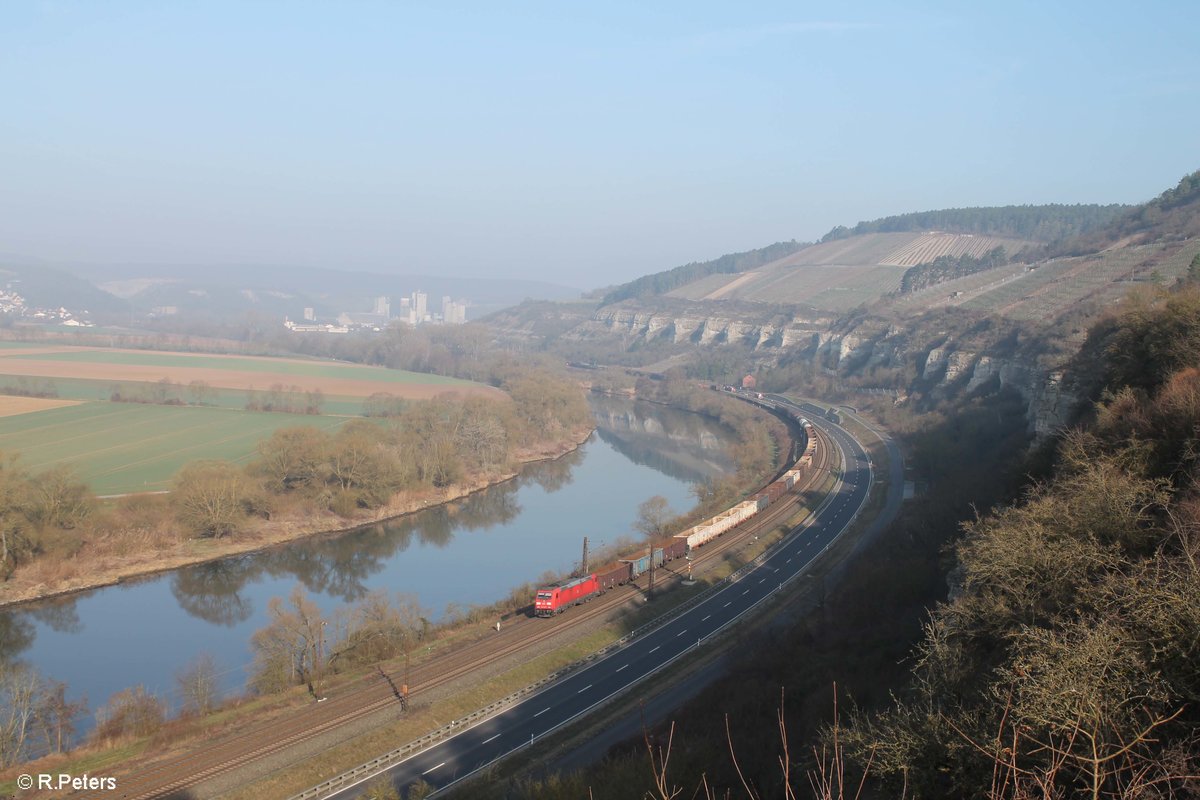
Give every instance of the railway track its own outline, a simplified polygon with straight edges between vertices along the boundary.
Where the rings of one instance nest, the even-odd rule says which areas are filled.
[[[119,776],[116,792],[71,794],[76,800],[121,798],[125,800],[159,800],[191,798],[187,788],[310,740],[389,707],[400,707],[400,694],[392,677],[382,670],[339,688],[336,693],[306,708],[215,741],[209,745],[139,768],[137,773]],[[610,614],[645,592],[646,575],[553,619],[527,618],[510,623],[505,630],[410,667],[410,703],[478,669],[482,664],[499,660],[551,638],[573,626]],[[818,431],[817,456],[802,485],[738,528],[699,549],[692,562],[694,571],[702,573],[754,535],[774,529],[797,510],[801,493],[818,485],[829,468],[831,447]],[[656,569],[663,588],[684,578],[681,574],[666,566]]]

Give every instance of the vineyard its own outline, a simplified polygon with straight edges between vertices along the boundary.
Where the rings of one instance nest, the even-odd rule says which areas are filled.
[[[956,257],[967,255],[978,258],[998,246],[1003,246],[1011,255],[1030,244],[1022,241],[984,236],[962,235],[932,232],[920,235],[886,254],[878,263],[890,265],[910,267],[928,263],[942,256]]]
[[[906,268],[944,256],[981,256],[998,245],[1013,253],[1024,247],[1027,242],[993,237],[934,233],[874,233],[814,245],[751,271],[741,273],[710,275],[670,292],[669,296],[695,301],[738,300],[751,302],[800,304],[831,311],[846,311],[863,304],[871,304],[897,290]]]
[[[1151,245],[1106,251],[1092,256],[1057,259],[1034,266],[1008,265],[943,283],[898,299],[891,304],[893,308],[916,311],[942,306],[960,306],[1023,320],[1051,320],[1082,303],[1109,304],[1120,298],[1133,284],[1159,282],[1170,284],[1185,274],[1191,261],[1200,251],[1200,242],[1190,241],[1181,244]]]

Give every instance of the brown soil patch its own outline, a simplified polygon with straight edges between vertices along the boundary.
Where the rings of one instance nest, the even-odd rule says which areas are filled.
[[[13,416],[66,406],[77,405],[83,401],[37,398],[0,395],[0,417]]]
[[[367,379],[358,380],[299,375],[271,371],[271,364],[285,363],[294,364],[295,360],[253,357],[257,361],[263,362],[263,370],[259,372],[228,370],[215,367],[169,367],[140,365],[79,363],[31,359],[0,359],[0,374],[53,378],[73,378],[120,382],[156,382],[164,378],[185,385],[193,381],[202,381],[213,387],[240,390],[266,390],[277,384],[288,388],[297,387],[301,391],[321,390],[325,395],[363,397],[382,392],[408,399],[429,399],[441,394],[482,395],[498,399],[508,397],[500,389],[482,385],[460,384],[387,382]],[[60,348],[52,352],[69,352],[94,348]],[[201,358],[228,358],[224,356],[188,353]]]

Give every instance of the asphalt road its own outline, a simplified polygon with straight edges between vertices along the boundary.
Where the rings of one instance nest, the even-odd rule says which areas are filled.
[[[813,409],[794,406],[825,432],[843,454],[842,480],[815,514],[756,567],[747,570],[678,617],[491,718],[384,771],[402,792],[420,779],[442,790],[516,751],[536,744],[609,698],[648,678],[725,628],[781,588],[783,583],[797,576],[844,531],[867,500],[872,479],[870,461],[861,446],[842,429],[812,413]],[[342,800],[361,796],[372,777],[330,796]]]

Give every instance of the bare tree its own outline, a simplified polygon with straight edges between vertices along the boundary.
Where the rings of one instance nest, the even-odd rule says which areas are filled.
[[[23,760],[35,718],[36,705],[41,683],[39,675],[33,669],[23,664],[0,663],[0,767],[10,766]]]
[[[262,475],[271,490],[278,491],[287,491],[309,487],[322,482],[331,439],[323,430],[310,426],[298,426],[279,429],[258,446],[259,460],[254,463],[253,470]]]
[[[88,706],[86,696],[73,702],[66,700],[66,682],[51,680],[45,683],[40,690],[35,711],[38,725],[46,742],[47,751],[57,753],[66,752],[76,732],[75,720],[86,711]]]
[[[172,499],[178,518],[199,536],[218,538],[236,532],[246,517],[246,504],[251,493],[249,484],[243,472],[232,463],[220,461],[200,461],[185,466],[175,478]]]
[[[195,405],[206,405],[215,397],[216,393],[214,389],[203,380],[193,380],[188,385],[187,389],[189,401]]]
[[[29,483],[26,474],[17,465],[15,457],[0,457],[0,575],[7,578],[20,560],[30,551],[32,544],[26,532],[28,521],[25,513],[29,500]]]
[[[401,795],[391,778],[385,774],[377,777],[368,782],[365,788],[365,796],[366,800],[401,800]]]
[[[91,513],[93,506],[93,498],[85,483],[79,480],[73,468],[68,465],[57,465],[38,475],[30,483],[28,515],[32,522],[42,525],[68,529],[73,528]]]
[[[638,516],[634,524],[634,528],[651,540],[658,538],[665,534],[672,519],[675,515],[669,506],[668,501],[664,496],[656,495],[641,503],[638,508]]]
[[[325,662],[325,638],[327,623],[318,607],[311,600],[300,586],[296,586],[286,602],[275,596],[268,604],[269,624],[252,635],[252,646],[255,651],[255,673],[251,683],[261,692],[278,691],[297,681],[307,684],[310,694],[320,698]]]
[[[176,681],[183,703],[183,712],[202,716],[208,714],[215,706],[220,694],[218,678],[219,670],[216,661],[210,654],[204,653],[194,659],[176,674]]]
[[[160,729],[166,718],[166,707],[164,702],[144,686],[140,684],[132,688],[123,690],[113,695],[105,706],[96,711],[97,724],[92,733],[93,740],[102,741],[128,736],[140,737],[149,736]]]

